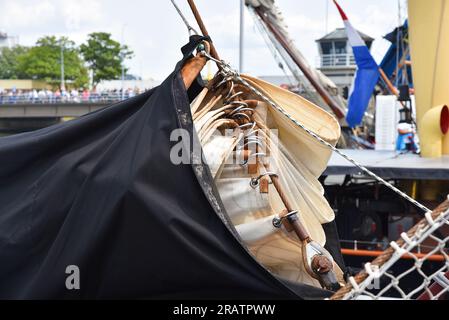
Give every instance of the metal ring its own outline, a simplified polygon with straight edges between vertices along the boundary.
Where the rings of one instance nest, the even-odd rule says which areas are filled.
[[[263,137],[256,135],[252,135],[247,137],[246,136],[247,141],[260,141],[264,138]],[[252,133],[257,133],[258,130],[256,130]]]
[[[272,223],[275,228],[280,229],[282,226],[282,219],[278,217],[274,217],[276,218],[273,218]]]
[[[229,100],[232,100],[236,98],[244,93],[245,92],[241,91],[236,93],[230,97],[229,96]]]
[[[231,112],[231,115],[243,109],[249,109],[250,111],[254,111],[253,109],[249,108],[247,104],[243,102],[233,101],[235,102],[229,102],[228,104],[230,105],[237,106],[233,112]]]
[[[249,121],[251,121],[251,119],[247,114],[239,112],[240,113],[237,113],[233,115],[232,114],[232,118],[236,118],[236,117],[240,116],[247,119]]]
[[[282,227],[282,224],[285,219],[287,219],[292,216],[298,214],[298,211],[291,211],[286,215],[282,217],[277,217],[273,218],[272,223],[274,227],[279,229],[280,228]]]
[[[230,83],[231,83],[231,87],[228,92],[225,98],[225,100],[229,100],[229,98],[232,94],[234,91],[234,85],[235,87],[234,81],[231,80]]]
[[[257,145],[262,148],[264,147],[262,143],[260,141],[256,140],[249,140],[251,141],[247,141],[242,145],[244,146],[241,146],[237,149],[241,150],[250,145],[256,144]]]
[[[252,111],[252,109],[249,109],[244,106],[241,106],[237,108],[230,112],[229,115],[231,117],[237,113],[242,113],[244,111]]]
[[[214,88],[215,90],[221,86],[227,83],[228,82],[232,82],[232,76],[227,75],[223,74],[223,78],[220,82],[215,85],[214,84]]]
[[[262,152],[258,152],[258,153],[251,154],[249,155],[247,160],[246,160],[240,165],[242,166],[246,166],[248,163],[250,159],[250,158],[259,157],[257,156],[262,157],[266,157],[266,154]]]
[[[243,145],[243,147],[247,146],[251,144],[256,144],[261,148],[265,148],[264,141],[265,140],[261,137],[257,135],[252,135],[247,137]]]
[[[260,129],[253,130],[255,129],[253,128],[255,128],[257,124],[255,122],[254,125],[246,135],[246,139],[247,137],[248,139],[252,137],[252,135],[253,135],[259,131]],[[258,135],[257,137],[259,137]]]
[[[242,112],[247,111],[253,113],[254,111],[253,109],[246,107],[242,106],[238,108],[237,109],[230,113],[230,117],[231,116],[236,113],[238,112]]]
[[[276,173],[272,172],[267,172],[263,174],[256,178],[252,178],[250,182],[250,186],[254,189],[255,189],[260,185],[260,181],[263,177],[268,176],[272,177],[273,176],[278,177],[278,175]]]
[[[255,122],[251,123],[248,123],[240,125],[239,128],[242,129],[247,127],[251,127],[250,131],[251,130],[253,130],[255,128],[256,124]]]
[[[233,100],[233,101],[230,100],[229,104],[234,105],[236,105],[248,107],[248,104],[246,102],[242,101]]]
[[[229,115],[231,116],[236,113],[240,111],[242,109],[246,107],[246,106],[239,104],[239,107],[235,108]],[[233,105],[234,104],[235,106],[235,103],[229,103],[229,105]]]

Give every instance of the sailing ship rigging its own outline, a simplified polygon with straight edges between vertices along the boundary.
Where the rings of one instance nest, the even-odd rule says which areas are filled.
[[[335,0],[359,67],[347,108],[334,83],[309,65],[288,34],[274,1],[251,0],[245,1],[258,25],[299,83],[305,76],[316,91],[307,94],[313,101],[250,75],[241,74],[221,59],[194,0],[187,0],[198,26],[198,32],[172,0],[189,33],[189,42],[182,48],[183,58],[161,85],[145,93],[66,123],[36,131],[0,139],[0,180],[5,187],[0,189],[0,203],[4,205],[0,214],[0,298],[69,298],[201,298],[366,299],[442,299],[448,292],[449,201],[433,210],[413,192],[402,191],[399,184],[365,165],[337,147],[342,135],[342,127],[356,127],[362,119],[375,85],[382,78],[389,93],[397,94],[390,78],[409,80],[405,66],[409,51],[403,44],[396,44],[396,57],[400,49],[404,60],[396,59],[395,71],[384,72],[372,58],[367,47]],[[395,200],[400,199],[420,220],[407,232],[400,232],[399,239],[388,244],[372,263],[367,263],[360,272],[351,272],[346,266],[337,229],[336,217],[344,214],[334,206],[341,199],[338,191],[332,202],[325,184],[327,167],[335,154],[371,180],[365,186],[377,188],[372,204],[382,196],[382,185]],[[449,67],[442,57],[449,49],[439,41],[427,43],[436,56],[432,69],[420,61],[413,79],[417,88],[424,86],[423,78],[432,79],[432,89],[416,100],[429,102],[427,110],[418,109],[416,121],[424,130],[424,154],[448,154],[449,111],[445,104],[447,80],[436,66]],[[410,0],[410,52],[423,56],[423,47],[413,47],[413,41],[423,40],[424,34],[415,27],[422,1]],[[428,12],[425,21],[443,37],[449,29],[443,22],[445,13],[449,18],[449,5],[440,0],[440,6]],[[68,291],[63,278],[68,266],[75,266],[85,274],[80,291]],[[379,218],[376,212],[364,213],[357,235],[363,237],[377,231]],[[219,71],[205,84],[200,73],[208,62],[215,62]],[[341,190],[354,181],[352,174],[346,174]],[[360,197],[357,189],[354,194],[358,214]],[[402,260],[412,261],[413,267],[402,268]],[[413,273],[412,284],[401,281]],[[391,65],[391,56],[384,64]]]
[[[261,128],[269,129],[261,118],[261,113],[265,117],[271,112],[258,110],[259,103],[263,102],[267,103],[266,107],[272,112],[281,110],[281,114],[294,122],[308,134],[309,134],[319,142],[340,154],[361,168],[364,172],[373,177],[405,198],[428,214],[432,211],[416,201],[364,167],[358,164],[353,160],[343,154],[331,144],[317,134],[317,129],[309,128],[314,125],[310,123],[305,124],[301,123],[297,119],[304,121],[304,117],[298,117],[292,116],[293,110],[285,111],[285,106],[287,102],[295,99],[293,97],[282,99],[277,103],[273,101],[277,97],[285,95],[287,92],[281,92],[279,88],[272,87],[267,89],[269,85],[254,78],[247,78],[247,76],[239,76],[237,72],[228,69],[228,73],[222,72],[225,81],[240,80],[242,87],[238,87],[240,91],[235,91],[234,83],[230,86],[231,90],[225,97],[239,97],[238,101],[232,101],[233,106],[237,106],[237,112],[241,109],[246,112],[238,112],[237,115],[245,117],[247,122],[239,123],[235,126],[239,134],[233,134],[230,143],[222,143],[219,138],[219,143],[216,143],[212,137],[212,141],[202,140],[206,154],[209,154],[209,159],[215,155],[214,160],[217,160],[216,155],[221,155],[217,169],[213,170],[214,176],[219,179],[223,169],[226,173],[225,178],[236,177],[236,171],[239,179],[231,182],[226,182],[227,186],[221,186],[218,179],[217,184],[221,196],[224,202],[228,213],[232,218],[238,216],[238,220],[232,220],[243,239],[246,245],[248,245],[258,260],[273,272],[281,276],[288,278],[305,283],[313,284],[312,282],[308,282],[305,277],[308,274],[313,276],[313,273],[309,272],[311,264],[307,264],[307,259],[304,259],[303,264],[296,265],[296,273],[288,273],[283,267],[283,262],[289,265],[294,264],[294,262],[285,257],[278,254],[281,251],[288,251],[288,241],[279,241],[272,237],[280,230],[275,230],[271,224],[281,226],[283,221],[282,216],[291,214],[303,224],[306,217],[310,217],[306,210],[302,206],[302,210],[292,210],[291,206],[286,204],[287,210],[282,213],[274,217],[269,215],[275,205],[269,201],[265,200],[265,206],[269,208],[264,215],[259,212],[263,206],[264,201],[259,199],[255,200],[252,190],[260,187],[262,194],[273,192],[268,188],[270,178],[272,184],[275,185],[279,178],[279,174],[268,169],[274,167],[279,168],[279,158],[273,160],[277,165],[269,162],[265,163],[267,155],[265,152],[259,152],[258,148],[262,147],[261,139],[265,142],[272,143],[267,134]],[[297,66],[302,66],[301,70],[314,85],[335,114],[338,116],[339,112],[334,108],[335,106],[328,98],[327,94],[322,91],[323,87],[316,82],[318,78],[313,76],[300,60],[302,56],[292,54],[288,47],[288,43],[283,40],[279,40],[281,33],[268,22],[268,14],[260,9],[261,4],[256,2],[258,8],[253,9],[258,15],[263,29],[270,35],[276,49],[280,54],[288,52],[290,59],[295,61]],[[242,141],[244,146],[251,144],[256,145],[256,149],[252,151],[256,160],[256,166],[251,169],[248,166],[248,171],[242,174],[240,169],[236,169],[235,165],[225,170],[226,166],[224,164],[226,159],[232,155],[235,150],[240,150],[235,146],[239,143],[236,141]],[[210,101],[206,103],[206,113],[201,114],[208,119],[213,119],[216,112],[222,112],[224,107],[216,107],[215,104],[221,97],[217,100],[215,96],[211,105]],[[245,86],[252,89],[256,96],[248,96],[253,99],[264,98],[256,104],[256,108],[248,103],[244,98],[248,93],[245,94]],[[378,69],[387,86],[388,90],[395,92],[382,69]],[[338,267],[338,265],[334,265],[334,269],[337,273],[331,276],[337,279],[336,274],[340,275],[338,278],[341,284],[344,280],[341,277],[341,271]],[[283,181],[289,191],[296,181],[296,183],[302,179],[296,179],[289,182]],[[294,251],[307,252],[306,245],[295,250],[290,249],[290,256],[295,256]],[[248,135],[240,132],[241,126],[248,126],[252,127]],[[291,160],[292,156],[288,154],[288,147],[282,145],[282,141],[279,148],[287,152],[286,161]],[[295,159],[298,161],[293,161],[294,165],[290,167],[290,170],[296,166],[306,163],[303,159]],[[302,226],[307,230],[314,232],[322,229],[308,225],[308,227]],[[254,224],[253,218],[248,218],[253,215],[252,211],[257,212],[257,224]],[[301,102],[297,101],[296,105],[299,109],[306,108],[303,101]],[[331,289],[332,286],[323,285],[323,279],[318,279],[320,283],[324,288]],[[268,246],[265,251],[270,253],[264,253],[264,249],[259,247],[261,241],[263,245]],[[314,251],[319,255],[326,256],[325,250],[321,251]],[[269,181],[263,183],[263,190],[259,182],[263,178]],[[296,234],[301,242],[304,239],[299,231]],[[261,157],[263,158],[261,167],[260,169],[257,160]],[[314,191],[308,190],[301,193],[310,195]],[[213,129],[220,129],[222,123],[218,123]],[[304,178],[308,175],[303,171],[299,173]],[[231,111],[229,114],[232,118],[236,111]],[[282,42],[281,46],[276,46],[277,41]],[[270,121],[265,119],[265,123],[273,123],[273,120]],[[224,98],[224,104],[231,103]],[[220,65],[220,61],[211,57],[215,61]],[[270,159],[273,155],[269,147]],[[315,154],[315,159],[319,158],[320,154]],[[305,184],[315,184],[309,180]],[[284,169],[283,174],[287,173],[289,169]],[[230,67],[222,63],[225,69]],[[332,256],[330,256],[328,261],[333,261]],[[207,113],[211,113],[210,117],[206,117]],[[200,122],[200,127],[204,125],[204,122]],[[281,190],[280,197],[282,199],[283,192]],[[283,126],[278,122],[278,128]],[[236,194],[230,196],[233,190]],[[248,174],[253,175],[253,177],[247,177]],[[246,218],[247,220],[242,220],[242,216]],[[272,94],[267,95],[267,90]],[[315,239],[320,237],[315,234]],[[273,41],[273,33],[276,37]],[[293,146],[291,140],[289,146]],[[234,154],[232,158],[238,158]],[[246,165],[248,159],[243,163]],[[343,12],[342,17],[346,18]],[[301,203],[294,203],[298,206]],[[212,135],[207,135],[208,139]],[[255,174],[259,178],[254,178]],[[277,249],[273,251],[273,246]],[[197,106],[193,109],[198,110]],[[326,222],[331,222],[333,218],[332,219]],[[295,70],[291,73],[295,74]],[[226,113],[222,114],[226,117]],[[341,8],[338,7],[341,13]],[[309,118],[306,115],[305,119]],[[285,140],[285,133],[283,137]],[[300,186],[303,188],[304,184]],[[227,151],[222,150],[227,149]]]

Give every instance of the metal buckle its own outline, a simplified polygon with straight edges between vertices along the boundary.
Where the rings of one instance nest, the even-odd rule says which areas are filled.
[[[255,189],[260,185],[260,181],[263,177],[268,176],[273,176],[277,177],[279,176],[275,173],[273,172],[267,172],[263,174],[256,178],[252,178],[250,182],[250,186],[254,189]]]
[[[298,214],[298,211],[293,211],[282,217],[275,217],[272,222],[274,227],[279,229],[280,228],[281,228],[284,221],[285,220],[289,218]]]

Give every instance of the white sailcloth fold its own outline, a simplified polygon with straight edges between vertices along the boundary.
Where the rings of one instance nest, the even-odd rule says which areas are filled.
[[[287,279],[317,286],[321,286],[306,270],[302,253],[303,244],[296,235],[283,228],[276,228],[273,224],[273,218],[278,217],[286,207],[274,185],[270,183],[264,193],[257,186],[251,185],[251,181],[268,171],[276,173],[283,188],[284,193],[292,207],[297,210],[300,221],[314,241],[324,246],[326,239],[322,224],[333,221],[335,217],[332,209],[324,197],[324,190],[318,179],[327,166],[331,152],[292,122],[291,118],[295,119],[326,141],[335,145],[340,135],[340,126],[333,116],[307,100],[290,92],[250,76],[244,76],[245,80],[276,103],[289,114],[290,118],[266,103],[246,88],[231,86],[237,93],[239,103],[228,101],[222,97],[231,96],[222,93],[203,95],[204,101],[194,101],[195,113],[194,122],[202,144],[205,158],[209,165],[225,209],[241,238],[258,261],[274,273]],[[257,172],[251,174],[240,160],[235,160],[236,154],[240,154],[252,144],[257,145],[257,149],[252,149],[252,155],[258,155]],[[256,107],[251,109],[246,101],[259,100]],[[338,276],[342,277],[342,271],[335,265]],[[245,118],[252,119],[254,128],[248,129],[252,125]],[[235,117],[236,113],[240,113],[241,118]]]

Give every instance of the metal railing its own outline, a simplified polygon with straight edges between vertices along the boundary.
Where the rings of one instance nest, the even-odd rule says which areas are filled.
[[[4,95],[0,95],[0,105],[23,104],[62,104],[66,103],[70,104],[77,103],[112,103],[117,102],[122,100],[122,94],[119,92],[111,92],[107,93],[91,93],[88,97],[82,96],[38,96],[29,96],[28,94]],[[127,99],[132,97],[137,94],[133,94],[125,93],[124,98]]]
[[[388,246],[390,241],[371,241],[351,240],[340,240],[340,243],[343,249],[362,250],[385,250]],[[434,246],[419,244],[415,247],[417,253],[425,253],[431,251],[434,247]]]
[[[319,57],[319,65],[322,67],[336,67],[355,66],[356,64],[355,59],[353,54],[324,54]]]

